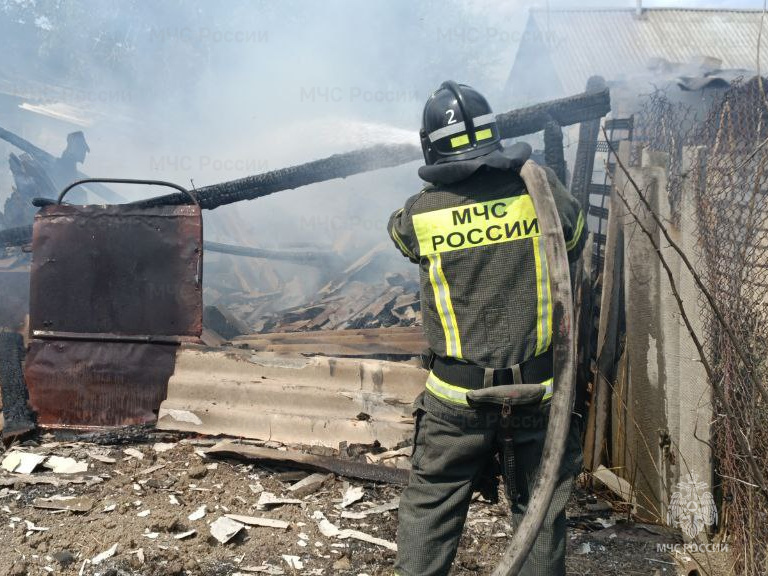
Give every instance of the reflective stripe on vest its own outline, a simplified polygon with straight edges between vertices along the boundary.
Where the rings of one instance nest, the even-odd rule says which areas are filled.
[[[434,395],[441,399],[457,404],[468,406],[466,395],[468,389],[452,385],[445,382],[439,378],[431,371],[426,382],[426,388]]]
[[[469,389],[449,384],[439,378],[431,371],[426,382],[426,389],[439,398],[446,401],[464,406],[468,406],[466,395]],[[540,384],[546,389],[541,401],[543,403],[550,400],[553,394],[553,379],[551,378]]]
[[[406,245],[398,233],[396,228],[396,224],[393,224],[391,228],[391,235],[399,247],[401,251],[409,257],[415,260],[415,256],[412,252]],[[402,207],[397,213],[396,218],[400,217],[404,211]]]
[[[460,359],[462,358],[461,342],[458,325],[451,298],[449,286],[442,269],[440,253],[427,256],[430,263],[429,272],[429,276],[433,289],[437,309],[443,329],[446,343],[446,355]]]
[[[535,237],[533,240],[533,247],[535,260],[536,276],[537,297],[536,344],[535,355],[539,356],[548,350],[550,346],[552,337],[552,314],[551,297],[549,277],[544,244],[541,237]]]
[[[572,238],[566,244],[566,248],[569,252],[575,248],[579,241],[581,237],[584,227],[584,219],[583,212],[579,211],[577,222]]]

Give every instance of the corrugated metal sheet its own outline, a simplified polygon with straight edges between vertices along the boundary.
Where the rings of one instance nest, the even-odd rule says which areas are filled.
[[[321,357],[288,356],[234,349],[214,350],[193,346],[183,346],[177,358],[175,371],[168,385],[168,395],[161,405],[157,425],[158,429],[187,431],[211,435],[226,435],[284,442],[338,447],[340,441],[371,443],[376,439],[384,446],[393,447],[413,434],[412,401],[424,388],[427,372],[413,363]]]
[[[685,65],[705,57],[720,60],[722,69],[744,69],[752,72],[756,70],[757,45],[762,12],[758,11],[676,9],[645,9],[641,16],[630,10],[531,10],[507,86],[508,97],[516,103],[543,97],[552,98],[583,91],[589,76],[600,75],[607,80],[619,80],[648,71],[649,64],[658,59]],[[761,51],[768,61],[768,34],[762,34]],[[547,83],[541,87],[539,80]]]
[[[256,351],[283,353],[317,354],[339,357],[365,357],[390,360],[394,357],[408,357],[419,356],[428,346],[421,326],[347,330],[323,330],[246,335],[232,339],[235,346],[245,345]]]

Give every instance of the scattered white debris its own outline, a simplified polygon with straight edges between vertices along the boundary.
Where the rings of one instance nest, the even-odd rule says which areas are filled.
[[[105,506],[103,512],[111,512],[115,510],[117,506],[115,503],[113,503]]]
[[[316,520],[318,524],[318,527],[322,535],[328,538],[337,537],[341,532],[339,528],[329,521],[321,511],[315,511],[311,517]]]
[[[91,499],[86,497],[78,497],[70,495],[55,495],[48,498],[37,498],[32,502],[35,508],[64,511],[83,512],[89,512],[93,507],[95,502]]]
[[[218,468],[218,463],[212,463],[207,465],[206,464],[206,469],[209,470],[217,470]]]
[[[143,548],[140,548],[135,551],[136,556],[137,556],[138,561],[139,559],[140,564],[144,564],[145,560]]]
[[[351,538],[381,546],[393,551],[397,552],[397,545],[393,542],[375,537],[357,530],[345,529],[339,534],[338,538],[343,539]]]
[[[188,515],[188,519],[191,521],[199,520],[205,517],[207,510],[207,505],[202,505],[195,511]]]
[[[155,452],[162,453],[171,450],[177,446],[177,443],[166,443],[158,442],[153,445],[153,449]]]
[[[373,464],[379,464],[387,466],[398,467],[401,461],[405,462],[409,459],[412,451],[412,446],[407,446],[396,450],[390,451],[378,454],[367,453],[365,456],[367,462]]]
[[[28,532],[42,532],[47,531],[50,529],[47,527],[42,527],[36,526],[33,522],[25,520],[24,521],[24,522],[27,528]]]
[[[171,494],[169,496],[169,503],[172,505],[180,505],[180,503],[175,495]]]
[[[263,492],[264,490],[263,486],[258,482],[254,484],[249,484],[249,488],[253,494],[259,494]]]
[[[354,512],[344,511],[340,514],[342,518],[361,520],[370,515],[383,513],[389,511],[397,510],[399,508],[400,498],[396,497],[389,502],[376,506],[360,512]]]
[[[90,561],[92,565],[97,565],[106,560],[114,556],[119,548],[117,543],[110,548],[94,557]]]
[[[292,568],[296,570],[302,570],[304,566],[303,563],[298,556],[282,555],[282,557],[287,564]]]
[[[125,455],[135,458],[139,460],[143,460],[144,458],[144,454],[140,450],[133,448],[127,448],[123,450],[123,451]]]
[[[361,487],[348,487],[346,491],[344,492],[340,506],[343,508],[346,508],[351,505],[359,501],[363,498],[364,494],[364,489]]]
[[[188,531],[180,533],[174,534],[174,538],[178,540],[186,539],[187,538],[195,534],[196,534],[196,530],[193,529]]]
[[[234,514],[225,514],[226,517],[241,523],[252,526],[257,526],[274,528],[279,529],[288,529],[290,526],[289,522],[281,520],[260,517],[246,516]]]
[[[44,455],[14,451],[7,455],[0,464],[2,468],[9,472],[20,474],[31,474],[34,469],[46,459]]]
[[[163,468],[165,468],[166,464],[165,463],[161,463],[142,470],[137,474],[142,475],[147,475],[157,471]]]
[[[79,462],[73,458],[68,458],[56,456],[55,455],[47,458],[47,459],[43,464],[44,467],[51,469],[54,474],[76,474],[86,472],[88,469],[88,463],[85,461]]]
[[[616,519],[613,517],[607,519],[599,518],[599,517],[595,519],[603,528],[608,528],[612,527],[616,525]]]
[[[140,517],[147,517],[149,516],[151,512],[150,509],[146,509],[137,513],[137,516]]]
[[[244,572],[236,572],[231,576],[237,576],[238,574],[241,576],[247,576],[246,572],[247,573],[262,573],[267,574],[270,576],[281,576],[285,574],[284,570],[274,565],[265,562],[262,566],[256,566],[242,567],[238,568]]]
[[[235,521],[229,518],[223,516],[214,521],[210,526],[210,532],[220,543],[225,544],[230,540],[244,528],[244,524]]]
[[[289,504],[300,504],[303,502],[298,499],[288,499],[278,498],[272,493],[266,491],[261,493],[257,505],[258,509]]]
[[[116,463],[116,459],[96,452],[89,452],[87,453],[90,458],[94,459],[103,463],[112,464]]]
[[[150,539],[157,539],[159,535],[159,533],[157,532],[147,532],[142,535]]]
[[[580,555],[586,555],[591,553],[592,551],[591,546],[589,542],[584,542],[576,549],[575,554]]]
[[[202,425],[203,423],[201,419],[197,415],[190,411],[175,409],[167,409],[161,408],[158,415],[158,421],[167,416],[176,421],[190,423],[196,425]]]
[[[328,478],[334,476],[330,474],[314,473],[294,484],[287,489],[291,492],[295,492],[300,491],[302,494],[307,495],[320,488],[322,485]]]
[[[326,537],[335,537],[341,539],[346,539],[351,538],[382,546],[393,551],[397,551],[397,545],[392,542],[378,538],[368,534],[355,530],[347,529],[341,530],[327,519],[323,513],[319,511],[315,511],[312,516],[318,523],[318,527],[321,533]]]

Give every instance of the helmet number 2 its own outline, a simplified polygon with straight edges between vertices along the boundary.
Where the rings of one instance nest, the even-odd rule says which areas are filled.
[[[455,115],[455,111],[452,109],[447,109],[445,113],[448,118],[446,124],[446,125],[450,125],[451,124],[456,123]]]

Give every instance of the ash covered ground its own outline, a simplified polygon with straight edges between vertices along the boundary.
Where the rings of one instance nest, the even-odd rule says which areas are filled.
[[[9,448],[2,455],[3,461],[15,451],[38,455],[44,461],[27,474],[0,472],[0,575],[16,576],[46,574],[119,576],[224,575],[246,574],[377,575],[391,574],[395,557],[391,546],[396,540],[398,486],[352,480],[328,474],[307,482],[310,472],[227,459],[211,459],[203,454],[213,441],[148,432],[143,438],[113,443],[57,440],[51,433]],[[659,527],[627,523],[608,503],[577,488],[569,508],[568,575],[664,575],[677,573],[675,559],[656,550],[656,544],[675,540]],[[452,575],[490,575],[513,533],[502,497],[497,505],[478,500],[473,502]],[[74,473],[53,473],[51,456],[73,459],[81,469]],[[228,515],[233,515],[242,528],[225,527],[226,544],[212,536]],[[267,519],[272,526],[247,525]]]

